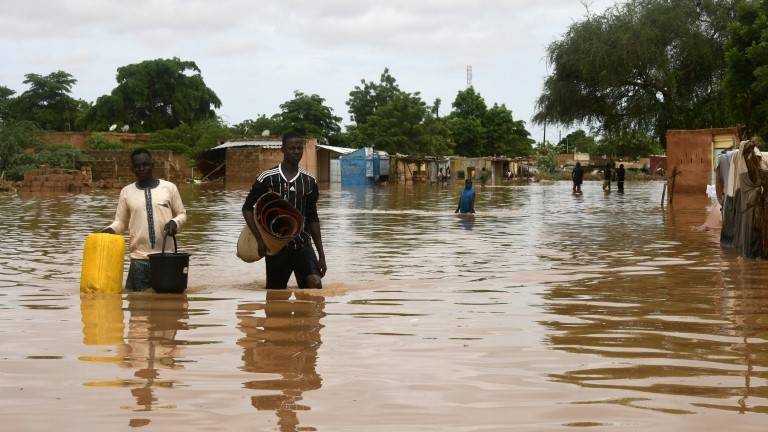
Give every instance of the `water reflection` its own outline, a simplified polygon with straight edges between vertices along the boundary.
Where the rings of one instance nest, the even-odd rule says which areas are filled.
[[[276,411],[280,431],[316,430],[312,428],[299,426],[298,411],[308,411],[310,407],[299,403],[304,392],[321,388],[322,380],[316,369],[319,348],[322,342],[320,333],[323,326],[320,321],[325,315],[325,298],[303,291],[294,292],[295,300],[291,300],[291,291],[268,291],[265,303],[243,303],[238,306],[239,329],[245,334],[237,343],[243,348],[243,370],[251,373],[272,375],[245,382],[244,387],[259,392],[251,400],[253,406],[258,410]]]
[[[188,314],[188,303],[186,295],[157,295],[137,293],[130,293],[128,297],[128,308],[131,314],[128,326],[128,332],[122,353],[125,359],[124,366],[136,369],[134,376],[139,379],[131,390],[140,411],[151,411],[157,400],[153,392],[154,387],[171,388],[175,385],[174,379],[160,379],[160,371],[184,368],[177,360],[182,356],[181,342],[176,340],[177,332],[186,329]]]
[[[546,341],[556,349],[581,355],[599,356],[609,360],[596,367],[571,369],[550,374],[553,381],[589,388],[617,390],[684,397],[690,408],[701,407],[747,412],[768,412],[768,385],[764,382],[768,375],[768,324],[765,313],[768,300],[765,290],[767,264],[743,261],[730,268],[725,268],[714,278],[691,278],[690,273],[666,272],[660,275],[627,277],[607,276],[600,280],[586,281],[582,284],[552,287],[545,295],[545,310],[558,318],[542,322],[551,332]],[[648,398],[626,398],[619,400],[588,401],[580,403],[617,403],[635,408],[651,409],[674,414],[691,413],[690,409],[677,409],[667,406],[652,408],[642,405]]]
[[[81,296],[81,318],[83,326],[83,343],[86,345],[119,345],[123,343],[124,325],[124,319],[122,303],[122,296],[118,294],[84,293]]]
[[[186,295],[162,295],[143,293],[132,293],[127,295],[129,317],[127,329],[127,334],[123,335],[123,321],[122,298],[118,295],[82,295],[81,302],[84,344],[89,345],[115,345],[116,355],[110,357],[96,356],[80,356],[80,360],[91,362],[113,362],[124,368],[134,369],[134,379],[90,381],[83,384],[92,387],[128,387],[136,402],[135,411],[150,411],[156,408],[174,408],[173,404],[157,405],[158,400],[154,393],[154,388],[173,388],[176,383],[173,379],[162,379],[160,371],[184,368],[178,360],[183,356],[182,347],[184,341],[177,340],[177,332],[187,328],[188,310],[188,301]]]

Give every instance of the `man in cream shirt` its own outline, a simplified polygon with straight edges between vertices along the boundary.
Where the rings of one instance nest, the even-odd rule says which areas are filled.
[[[164,232],[170,236],[175,235],[180,227],[186,220],[186,212],[177,188],[173,183],[153,177],[153,163],[150,151],[140,148],[131,152],[131,162],[132,170],[136,177],[136,182],[124,187],[120,193],[114,222],[101,232],[122,234],[127,230],[130,236],[129,247],[131,261],[125,287],[126,291],[142,291],[150,288],[150,278],[148,254],[161,252]]]

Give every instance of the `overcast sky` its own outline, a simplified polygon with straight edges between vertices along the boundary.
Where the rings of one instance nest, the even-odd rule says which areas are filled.
[[[363,78],[376,81],[384,68],[388,66],[404,91],[419,91],[429,104],[439,96],[443,101],[442,113],[446,113],[457,92],[466,86],[466,65],[473,65],[473,86],[485,97],[487,104],[505,103],[517,118],[527,121],[536,141],[541,140],[541,128],[529,124],[547,71],[545,46],[562,35],[570,24],[584,16],[585,8],[580,0],[143,0],[119,1],[75,0],[0,0],[0,51],[4,56],[0,72],[0,84],[22,92],[24,73],[46,74],[60,69],[69,72],[78,79],[73,96],[91,101],[113,89],[117,67],[149,59],[175,57],[196,61],[208,86],[218,94],[223,104],[218,113],[231,124],[263,114],[271,115],[297,90],[321,95],[346,124],[350,121],[345,104],[350,90]],[[615,1],[590,0],[590,11],[601,12]],[[548,129],[548,140],[556,139],[557,129]]]

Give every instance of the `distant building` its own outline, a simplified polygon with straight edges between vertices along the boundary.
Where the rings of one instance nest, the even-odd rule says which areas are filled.
[[[389,178],[389,156],[386,152],[380,151],[376,151],[371,147],[363,147],[340,157],[341,179],[341,184],[345,186],[356,186],[372,184]]]
[[[252,184],[258,174],[268,169],[276,166],[282,161],[283,155],[281,149],[282,143],[280,137],[259,137],[257,138],[247,138],[228,141],[207,151],[203,156],[204,160],[210,164],[221,164],[216,169],[224,169],[225,184],[232,185]],[[316,149],[318,141],[314,138],[307,138],[303,156],[299,166],[317,178],[317,156]]]
[[[356,150],[352,148],[338,147],[320,144],[317,144],[317,180],[321,183],[341,183],[341,156],[348,155]]]

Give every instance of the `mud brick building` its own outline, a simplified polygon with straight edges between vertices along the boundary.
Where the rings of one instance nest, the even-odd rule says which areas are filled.
[[[225,182],[228,186],[233,185],[251,185],[258,174],[277,165],[282,160],[281,141],[280,137],[260,137],[251,139],[231,140],[212,149],[206,153],[206,159],[211,160],[215,159],[224,165],[225,175]],[[317,178],[317,140],[313,138],[307,138],[300,166]]]
[[[667,141],[667,158],[666,162],[667,168],[666,172],[668,181],[670,180],[676,167],[679,174],[675,179],[675,193],[705,193],[708,184],[714,184],[714,170],[716,163],[716,155],[725,149],[739,143],[739,128],[714,128],[712,129],[684,130],[668,130],[666,135]]]

